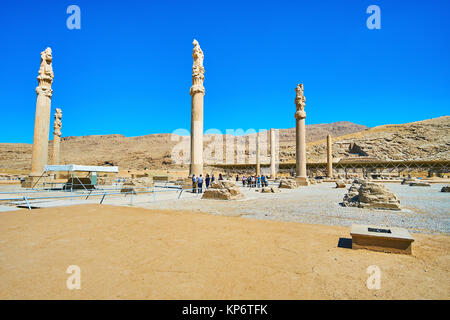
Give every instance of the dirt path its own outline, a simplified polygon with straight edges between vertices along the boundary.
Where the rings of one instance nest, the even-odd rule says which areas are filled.
[[[153,210],[102,205],[85,205],[34,210],[30,213],[25,210],[2,213],[0,217],[0,299],[91,299],[303,299],[411,299],[450,298],[450,237],[414,234],[413,256],[399,255],[349,249],[338,247],[339,238],[349,238],[349,227],[311,225],[289,222],[267,221],[184,212]],[[81,269],[81,290],[66,289],[66,270],[69,265],[78,265]],[[381,290],[368,290],[366,267],[376,264],[382,271]]]

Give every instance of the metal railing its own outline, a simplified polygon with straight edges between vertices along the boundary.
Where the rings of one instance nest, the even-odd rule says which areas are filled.
[[[116,195],[124,195],[125,197],[130,194],[130,204],[132,207],[134,200],[134,196],[141,194],[153,194],[153,201],[156,202],[156,194],[164,192],[179,192],[177,199],[180,199],[183,191],[184,191],[182,187],[170,186],[154,186],[146,189],[148,190],[141,190],[137,191],[133,190],[127,191],[122,191],[118,188],[114,189],[92,189],[86,194],[85,190],[80,189],[81,192],[70,191],[70,195],[61,195],[39,196],[29,196],[29,193],[38,193],[39,191],[35,190],[31,190],[11,192],[2,192],[2,194],[25,194],[24,196],[18,197],[0,198],[0,202],[6,201],[10,202],[15,201],[24,201],[30,211],[32,208],[32,203],[29,202],[34,200],[59,199],[64,199],[85,198],[85,201],[91,197],[102,197],[99,203],[102,204],[107,196]],[[161,188],[165,190],[154,190],[157,188]],[[51,192],[49,189],[42,192]],[[132,185],[131,187],[126,189],[132,189]]]

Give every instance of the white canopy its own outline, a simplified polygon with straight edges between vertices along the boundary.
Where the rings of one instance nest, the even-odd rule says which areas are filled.
[[[118,166],[92,166],[80,165],[70,164],[68,165],[46,165],[44,169],[44,171],[55,171],[72,172],[76,171],[91,172],[101,172],[118,173]]]

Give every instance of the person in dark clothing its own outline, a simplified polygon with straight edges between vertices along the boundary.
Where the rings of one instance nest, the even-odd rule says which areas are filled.
[[[192,177],[192,193],[196,193],[197,191],[196,192],[197,186],[197,178],[195,177],[195,173]]]
[[[206,189],[208,189],[210,184],[211,179],[209,175],[210,174],[207,174],[205,179]]]
[[[220,172],[218,180],[223,180],[222,174]]]
[[[213,173],[212,175],[211,179],[211,183],[215,181],[215,177]]]

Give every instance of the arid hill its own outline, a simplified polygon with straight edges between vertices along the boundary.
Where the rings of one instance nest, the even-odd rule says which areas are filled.
[[[75,137],[71,136],[61,138],[61,162],[68,164],[73,163],[78,164],[101,165],[117,165],[122,169],[151,169],[166,168],[173,166],[171,154],[174,147],[182,141],[185,150],[189,150],[189,138],[170,134],[154,134],[136,137],[127,137],[117,134],[109,135],[95,135]],[[1,143],[0,148],[0,168],[30,170],[32,144],[17,143]],[[336,136],[367,130],[367,127],[349,122],[337,122],[329,124],[316,124],[307,126],[307,138],[308,142],[314,141],[325,138],[328,133]],[[280,145],[291,145],[295,143],[295,128],[289,129],[280,129]],[[217,136],[206,135],[204,141],[206,156],[209,143],[219,140]],[[49,141],[49,160],[51,155],[52,143]],[[245,148],[248,150],[248,141]]]
[[[358,158],[374,158],[382,160],[450,160],[450,115],[437,118],[404,124],[394,125],[385,125],[379,126],[363,131],[339,136],[333,139],[333,156],[336,160],[354,157]],[[307,150],[307,156],[309,161],[316,162],[321,162],[326,161],[326,140],[318,140],[309,144]],[[295,159],[295,148],[289,147],[281,151],[281,159]]]
[[[325,139],[327,134],[331,134],[333,138],[333,155],[337,160],[350,157],[367,158],[374,158],[387,160],[438,159],[450,159],[450,115],[439,118],[416,122],[396,125],[386,125],[370,128],[349,122],[339,122],[328,124],[307,125],[307,153],[308,161],[315,162],[326,161],[326,146]],[[135,137],[128,137],[118,134],[106,135],[71,137],[64,137],[61,141],[61,162],[67,164],[71,163],[95,165],[117,165],[122,169],[168,169],[174,166],[172,158],[172,151],[175,146],[184,146],[184,150],[189,150],[189,136],[183,139],[179,136],[168,134],[157,134]],[[11,143],[1,143],[0,148],[0,169],[16,169],[29,170],[31,163],[31,144]],[[280,145],[280,162],[295,161],[295,128],[279,129]],[[206,162],[214,163],[211,157],[210,145],[212,141],[222,140],[220,136],[206,135],[204,145]],[[247,155],[254,154],[254,150],[249,150],[248,140],[242,150]],[[51,152],[51,141],[49,147],[49,160]],[[262,162],[268,161],[263,155]],[[225,141],[223,151],[227,145]]]

